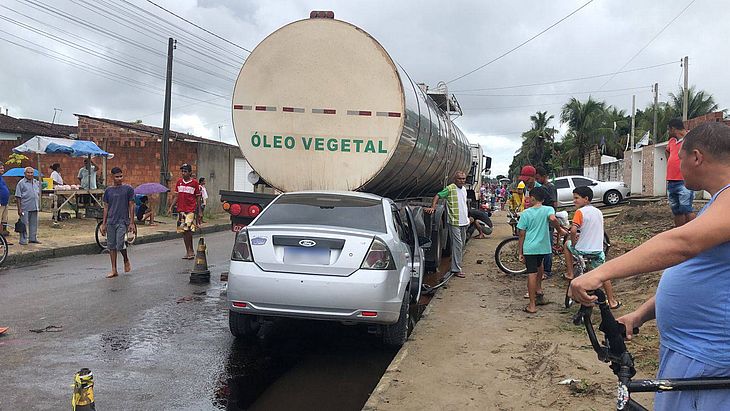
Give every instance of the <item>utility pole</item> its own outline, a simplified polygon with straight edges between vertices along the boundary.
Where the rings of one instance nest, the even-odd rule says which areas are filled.
[[[59,108],[53,108],[54,112],[53,118],[52,120],[52,124],[55,124],[55,119],[58,112],[62,112],[63,110]]]
[[[175,48],[176,40],[169,38],[168,45],[167,70],[163,122],[163,133],[161,145],[161,161],[160,184],[167,186],[169,179],[169,166],[168,162],[169,146],[170,117],[171,105],[172,72],[173,60],[173,51]],[[167,210],[167,193],[161,193],[160,197],[159,214],[164,214]]]
[[[685,56],[683,60],[684,75],[683,110],[683,120],[685,123],[688,119],[688,56]]]
[[[654,83],[654,104],[653,127],[653,142],[655,145],[657,141],[658,111],[658,83]]]
[[[636,101],[636,97],[634,94],[632,97],[631,127],[630,142],[630,149],[632,152],[635,146],[635,125]]]

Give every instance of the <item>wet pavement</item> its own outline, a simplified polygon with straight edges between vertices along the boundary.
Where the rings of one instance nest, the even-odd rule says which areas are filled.
[[[193,285],[188,282],[192,262],[180,259],[184,249],[180,240],[133,246],[130,250],[133,271],[111,280],[104,278],[109,268],[108,255],[66,257],[44,261],[29,267],[0,270],[0,325],[12,327],[0,340],[0,409],[19,409],[57,410],[70,408],[71,386],[74,373],[85,366],[94,372],[96,403],[99,410],[161,409],[202,410],[277,409],[360,410],[395,354],[395,350],[385,349],[361,327],[318,322],[281,321],[268,325],[257,343],[244,344],[234,341],[228,330],[225,297],[221,297],[220,273],[227,271],[233,233],[225,232],[206,236],[211,285]]]

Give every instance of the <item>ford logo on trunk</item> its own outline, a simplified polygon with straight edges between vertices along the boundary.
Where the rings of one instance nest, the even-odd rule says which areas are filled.
[[[315,241],[307,239],[304,239],[299,241],[299,245],[305,247],[312,247],[316,245],[317,244]]]

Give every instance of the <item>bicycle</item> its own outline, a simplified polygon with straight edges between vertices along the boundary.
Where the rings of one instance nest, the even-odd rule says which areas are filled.
[[[624,340],[626,336],[626,330],[624,325],[615,320],[604,292],[600,289],[590,292],[599,297],[595,304],[599,306],[601,317],[600,331],[604,333],[605,338],[602,344],[598,341],[591,319],[593,306],[582,306],[574,323],[579,326],[578,319],[582,321],[592,346],[598,357],[602,362],[611,363],[610,367],[618,379],[618,385],[616,403],[616,410],[643,411],[649,410],[631,398],[631,393],[657,392],[696,391],[705,390],[730,389],[730,377],[681,378],[632,380],[636,373],[633,357],[626,347]],[[633,333],[638,334],[640,329],[634,328]]]
[[[103,209],[99,208],[92,208],[90,207],[86,209],[86,218],[96,218],[97,222],[95,230],[95,240],[99,248],[103,251],[107,249],[107,241],[106,236],[101,234],[101,229],[103,222]],[[125,233],[125,244],[128,246],[132,245],[136,239],[137,233],[135,229],[133,232],[129,232]]]
[[[505,239],[499,243],[495,250],[495,262],[500,270],[507,274],[514,275],[519,274],[523,274],[527,271],[524,263],[520,261],[519,238],[517,232],[517,226],[520,216],[508,209],[509,218],[508,223],[512,226],[513,236]],[[553,261],[554,268],[561,264],[565,265],[563,252],[568,236],[564,236],[561,242],[559,238],[554,238],[552,250],[552,254],[557,257]],[[608,236],[604,231],[604,253],[608,255],[611,244]],[[579,259],[574,259],[574,267],[576,267],[575,261]],[[560,271],[555,269],[552,271]]]
[[[0,265],[2,265],[6,259],[8,255],[8,245],[7,240],[4,235],[0,232]]]

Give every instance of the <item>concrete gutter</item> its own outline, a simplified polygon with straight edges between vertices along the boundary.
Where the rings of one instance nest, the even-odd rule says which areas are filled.
[[[80,244],[19,254],[10,254],[3,264],[3,268],[30,265],[47,259],[77,255],[99,254],[101,251],[94,241],[93,243]],[[181,237],[176,231],[166,231],[164,232],[159,232],[139,237],[134,242],[135,245],[164,241]],[[207,234],[230,230],[230,223],[221,224],[202,227],[196,234]]]
[[[400,364],[408,357],[409,349],[416,337],[420,335],[424,327],[418,327],[418,325],[427,320],[433,306],[438,304],[441,299],[436,299],[435,294],[422,314],[420,319],[409,338],[396,355],[386,370],[378,383],[370,395],[367,401],[362,408],[363,411],[373,411],[378,410],[381,403],[386,400],[385,394],[389,389],[399,372]]]

